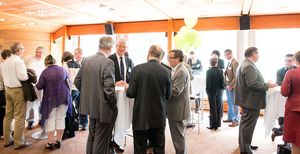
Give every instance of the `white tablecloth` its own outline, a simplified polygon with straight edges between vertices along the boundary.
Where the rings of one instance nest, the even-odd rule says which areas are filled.
[[[283,117],[284,115],[286,99],[288,98],[282,96],[280,92],[281,87],[279,85],[278,87],[272,88],[271,88],[267,91],[266,98],[266,106],[264,116],[265,135],[265,137],[269,136],[270,133],[275,124],[276,120],[279,117]]]
[[[194,75],[194,79],[191,82],[192,91],[191,95],[196,95],[197,93],[204,92],[205,95],[206,93],[205,94],[206,83],[205,76],[203,75]]]
[[[132,115],[134,100],[127,97],[125,91],[116,91],[117,97],[118,116],[117,117],[114,128],[114,141],[121,147],[123,147],[125,140],[126,132],[130,127],[132,123]]]

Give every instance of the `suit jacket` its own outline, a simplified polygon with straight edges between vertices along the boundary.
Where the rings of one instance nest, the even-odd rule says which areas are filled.
[[[291,111],[295,111],[300,112],[300,68],[295,68],[297,69],[290,70],[287,72],[281,87],[281,94],[286,97],[288,97],[287,100],[285,107],[285,109]]]
[[[207,69],[206,76],[206,91],[208,95],[217,93],[217,91],[223,90],[224,88],[224,80],[223,71],[218,67],[211,67],[208,71]]]
[[[226,69],[224,73],[225,77],[224,80],[225,78],[225,84],[227,85],[231,85],[229,86],[235,87],[236,77],[236,75],[237,69],[239,65],[238,61],[234,58],[233,58],[230,63],[226,68]]]
[[[219,69],[224,69],[224,60],[219,58],[218,61],[217,67],[221,68]]]
[[[155,60],[149,60],[148,62],[135,66],[132,71],[131,77],[127,91],[127,96],[131,98],[135,98],[134,103],[132,124],[133,130],[146,130],[156,128],[164,128],[166,123],[166,100],[170,98],[171,92],[171,73],[168,69],[161,65]]]
[[[261,109],[265,108],[266,104],[265,100],[266,92],[268,88],[267,84],[265,83],[263,78],[260,72],[255,65],[250,59],[244,59],[242,63],[238,70],[237,75],[236,83],[235,100],[235,104],[242,107],[250,109]]]
[[[167,111],[168,119],[174,121],[179,121],[188,119],[190,116],[190,112],[189,101],[190,95],[189,91],[190,89],[190,78],[188,70],[186,68],[183,63],[179,63],[173,75],[172,84],[172,94],[171,98],[167,101]]]
[[[289,68],[288,67],[284,67],[278,70],[276,74],[276,83],[278,86],[282,86],[281,85],[284,79],[286,72],[291,69],[295,69],[296,67],[297,66],[293,66]]]
[[[114,65],[113,61],[108,58],[102,53],[98,52],[96,54],[86,58],[82,62],[81,67],[74,81],[75,85],[80,92],[80,114],[88,114],[90,118],[100,119],[100,122],[107,123],[111,122],[114,110],[117,110],[116,101],[115,87],[114,74]]]
[[[24,99],[27,101],[34,101],[38,98],[37,97],[34,87],[32,83],[36,83],[37,81],[37,77],[34,70],[30,69],[27,69],[27,73],[29,78],[25,81],[21,81],[23,93],[24,93]]]
[[[120,69],[119,64],[116,53],[113,54],[108,57],[109,58],[114,62],[115,72],[115,82],[119,81],[121,80],[120,73]],[[126,56],[122,56],[125,58],[126,68],[126,82],[129,83],[130,79],[131,72],[133,67],[134,67],[134,65],[131,59]]]

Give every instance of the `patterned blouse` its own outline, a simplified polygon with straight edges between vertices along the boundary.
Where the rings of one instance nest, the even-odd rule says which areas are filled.
[[[43,88],[43,96],[40,108],[41,120],[41,125],[43,126],[45,122],[49,117],[49,115],[54,107],[55,108],[56,108],[63,104],[70,106],[72,101],[71,99],[70,90],[67,83],[68,75],[66,71],[61,67],[56,65],[50,65],[43,71],[36,86],[37,89],[42,90]]]

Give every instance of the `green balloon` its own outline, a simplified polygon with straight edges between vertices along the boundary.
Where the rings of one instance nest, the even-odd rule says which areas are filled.
[[[192,45],[194,48],[198,48],[200,46],[202,39],[200,35],[198,34],[193,44]]]
[[[184,36],[181,34],[177,34],[174,38],[173,40],[174,42],[175,47],[178,49],[182,49],[182,48],[184,44]]]

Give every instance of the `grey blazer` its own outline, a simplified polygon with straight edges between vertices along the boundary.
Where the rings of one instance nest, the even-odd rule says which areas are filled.
[[[188,119],[190,116],[190,106],[189,108],[190,94],[189,92],[190,88],[190,78],[189,73],[187,69],[184,65],[185,64],[180,63],[176,69],[173,76],[172,81],[172,93],[171,97],[167,102],[167,111],[168,119],[174,121],[179,121]]]
[[[100,122],[107,123],[111,122],[114,109],[117,110],[116,101],[115,89],[114,78],[114,64],[112,60],[108,58],[102,53],[98,52],[96,54],[86,58],[82,62],[81,67],[76,77],[74,82],[76,87],[80,90],[80,114],[88,114],[90,118],[100,119]]]
[[[242,107],[250,109],[261,109],[265,108],[266,104],[265,100],[266,92],[268,88],[267,84],[265,83],[263,78],[260,72],[252,61],[248,59],[244,59],[237,72],[236,86],[235,97],[235,104]]]

